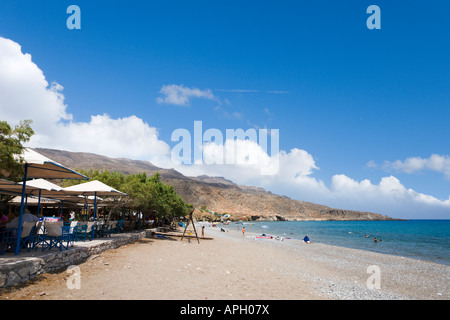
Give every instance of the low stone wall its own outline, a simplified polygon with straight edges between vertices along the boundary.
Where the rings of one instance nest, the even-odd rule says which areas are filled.
[[[92,255],[98,254],[104,251],[125,245],[146,237],[146,231],[136,233],[129,233],[114,235],[110,238],[97,244],[75,247],[61,251],[54,249],[37,257],[26,257],[14,256],[14,258],[4,258],[0,257],[0,261],[6,259],[0,263],[0,288],[13,286],[34,278],[39,275],[60,270],[66,268],[71,265],[77,265],[87,260]]]

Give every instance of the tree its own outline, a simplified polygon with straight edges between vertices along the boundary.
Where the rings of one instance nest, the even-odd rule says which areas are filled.
[[[23,143],[28,142],[34,133],[31,127],[32,120],[26,120],[22,121],[12,129],[10,125],[5,121],[0,121],[0,178],[19,178],[23,176],[24,161],[21,155],[24,149]]]
[[[167,185],[161,181],[160,176],[158,172],[148,178],[146,173],[131,174],[126,176],[119,172],[104,170],[102,171],[77,169],[77,171],[94,180],[98,180],[118,190],[127,194],[126,200],[128,204],[137,208],[140,207],[144,213],[155,214],[158,218],[169,217],[167,218],[184,216],[189,213],[189,207],[184,201],[176,192],[173,186]],[[67,186],[77,184],[82,182],[75,180],[63,180],[63,186]],[[118,202],[116,208],[122,206]]]

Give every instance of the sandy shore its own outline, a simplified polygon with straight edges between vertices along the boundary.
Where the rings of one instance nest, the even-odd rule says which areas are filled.
[[[42,275],[22,286],[0,290],[0,300],[35,299],[77,299],[151,299],[164,300],[168,299],[187,300],[265,300],[318,299],[420,299],[449,300],[450,267],[422,261],[370,252],[318,244],[305,244],[295,240],[255,240],[253,235],[242,236],[239,231],[222,233],[218,228],[206,227],[205,236],[212,236],[214,240],[189,241],[177,239],[147,239],[93,256],[86,262],[78,266],[79,277],[64,270],[59,273]],[[370,266],[378,267],[381,289],[368,289],[367,279],[375,274],[367,273]],[[79,284],[79,288],[70,288],[70,284],[75,285]]]

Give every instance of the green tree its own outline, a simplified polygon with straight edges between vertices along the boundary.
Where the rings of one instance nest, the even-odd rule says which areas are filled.
[[[24,120],[14,127],[14,129],[5,121],[0,121],[0,178],[4,178],[15,179],[23,177],[23,163],[24,161],[21,155],[24,149],[23,143],[28,142],[34,133],[31,127],[32,120]]]
[[[189,213],[190,208],[176,192],[172,185],[168,185],[161,181],[160,175],[157,171],[153,176],[148,177],[146,173],[131,174],[126,176],[122,173],[105,170],[101,171],[97,170],[84,170],[75,169],[77,171],[93,180],[98,180],[118,190],[127,194],[126,201],[128,206],[141,207],[144,214],[156,214],[158,218],[169,217],[175,217],[184,216]],[[82,181],[72,180],[66,180],[62,182],[64,187],[75,184],[82,183]],[[121,206],[123,202],[117,204],[117,209]]]
[[[30,120],[26,120],[20,122],[14,129],[5,121],[0,121],[0,178],[8,178],[9,180],[18,181],[22,180],[24,172],[24,161],[21,155],[24,149],[23,143],[28,142],[34,133],[30,125],[33,122]],[[4,210],[8,202],[13,198],[12,196],[0,195],[0,210]]]

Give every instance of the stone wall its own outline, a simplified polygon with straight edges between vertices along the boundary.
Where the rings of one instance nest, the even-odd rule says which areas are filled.
[[[13,286],[34,278],[39,275],[50,272],[61,270],[71,265],[77,265],[87,260],[90,256],[134,242],[142,238],[146,237],[146,231],[136,233],[129,233],[114,235],[107,240],[91,245],[70,248],[70,250],[65,250],[61,251],[54,249],[37,257],[25,257],[21,258],[20,255],[9,258],[0,257],[0,288]]]

